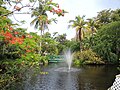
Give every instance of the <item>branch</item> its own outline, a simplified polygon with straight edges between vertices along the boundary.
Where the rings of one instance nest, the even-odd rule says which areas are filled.
[[[27,5],[26,6],[22,6],[21,8],[18,9],[20,10],[16,9],[6,14],[0,15],[1,17],[4,16],[8,16],[10,14],[14,13],[15,11],[19,11],[23,8],[28,7],[32,7]]]

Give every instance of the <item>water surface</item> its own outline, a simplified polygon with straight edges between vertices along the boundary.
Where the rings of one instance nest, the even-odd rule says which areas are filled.
[[[59,67],[61,69],[63,66],[63,64],[60,65],[56,64],[51,64],[46,67],[42,68],[41,72],[43,72],[35,76],[30,77],[30,78],[23,82],[23,86],[20,86],[24,89],[22,90],[106,90],[111,86],[114,81],[115,77],[115,75],[119,74],[119,71],[118,71],[116,66],[85,66],[87,65],[79,67],[81,68],[76,68],[76,71],[74,72],[69,72],[63,71],[65,72],[59,71]]]

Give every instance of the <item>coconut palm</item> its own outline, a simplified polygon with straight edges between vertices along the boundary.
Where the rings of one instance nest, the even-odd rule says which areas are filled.
[[[39,29],[40,31],[40,32],[41,38],[44,33],[44,30],[47,29],[48,29],[48,23],[47,25],[48,21],[47,23],[48,17],[46,11],[44,9],[44,5],[46,2],[39,1],[39,6],[34,9],[33,10],[31,17],[35,17],[30,24],[31,25],[36,25],[34,27],[36,28],[34,29]],[[42,42],[40,42],[40,49],[42,45]],[[41,48],[39,52],[40,54],[41,52]]]
[[[76,34],[77,40],[81,41],[82,39],[83,29],[84,31],[85,26],[83,26],[87,23],[84,21],[84,18],[85,16],[80,17],[79,15],[75,17],[75,20],[70,20],[69,23],[73,23],[67,27],[77,28],[76,29]]]
[[[35,25],[35,29],[39,29],[41,32],[41,37],[44,33],[44,30],[47,29],[48,29],[48,24],[50,24],[53,20],[56,24],[57,19],[56,21],[56,18],[52,18],[48,20],[47,10],[48,11],[52,11],[50,10],[54,8],[52,7],[57,7],[57,4],[53,3],[49,0],[44,0],[46,1],[40,0],[39,0],[39,4],[38,7],[37,7],[34,9],[33,10],[31,17],[35,17],[30,24],[33,25]]]
[[[81,44],[82,39],[82,38],[84,34],[85,25],[86,23],[84,19],[85,16],[83,15],[81,18],[79,15],[75,17],[75,20],[70,20],[69,23],[73,23],[67,27],[71,27],[76,29],[76,40],[80,41],[80,44]],[[80,49],[82,49],[81,45],[80,46]]]
[[[83,44],[84,48],[83,46],[84,49],[88,49],[89,47],[93,45],[94,40],[93,39],[94,34],[96,34],[97,30],[96,28],[98,24],[95,20],[94,18],[89,18],[91,19],[86,19],[88,20],[86,26],[85,38],[83,43],[84,45]],[[88,43],[89,40],[89,45]]]
[[[33,11],[31,17],[35,17],[30,24],[33,25],[36,25],[34,27],[36,28],[34,29],[39,29],[41,32],[41,37],[45,29],[48,29],[48,27],[46,23],[47,17],[48,19],[46,12],[43,8],[43,2],[39,2],[39,7],[36,7]]]
[[[86,29],[87,29],[88,34],[89,32],[89,36],[91,33],[92,37],[94,33],[95,34],[97,30],[96,27],[97,25],[94,19],[86,19],[88,20]]]

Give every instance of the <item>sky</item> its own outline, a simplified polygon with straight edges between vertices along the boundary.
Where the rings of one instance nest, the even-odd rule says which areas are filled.
[[[62,16],[60,17],[54,16],[51,14],[49,14],[49,18],[54,17],[56,17],[58,21],[57,24],[53,23],[50,25],[49,26],[49,31],[50,33],[57,32],[60,34],[66,33],[67,35],[67,39],[69,39],[69,40],[75,36],[75,29],[71,28],[68,29],[69,21],[70,20],[74,20],[76,15],[77,16],[80,15],[80,16],[85,15],[87,20],[87,18],[97,17],[95,16],[97,16],[97,12],[99,12],[105,9],[110,9],[114,10],[120,8],[120,0],[53,0],[53,2],[55,2],[59,4],[60,8],[65,10],[69,12],[63,17]],[[33,26],[30,26],[30,22],[31,22],[33,18],[31,19],[30,15],[24,15],[20,14],[18,15],[18,14],[14,16],[18,19],[16,20],[22,20],[20,19],[26,20],[27,23],[23,25],[22,26],[28,29],[29,32],[34,31],[36,31]],[[24,3],[25,4],[29,3],[25,0]],[[23,11],[26,11],[26,9],[23,9]]]

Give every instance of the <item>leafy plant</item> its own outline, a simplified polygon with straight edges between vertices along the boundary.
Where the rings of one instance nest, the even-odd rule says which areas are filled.
[[[104,64],[104,63],[100,56],[98,55],[90,49],[89,50],[81,51],[83,52],[78,52],[74,53],[74,63],[77,64]]]

